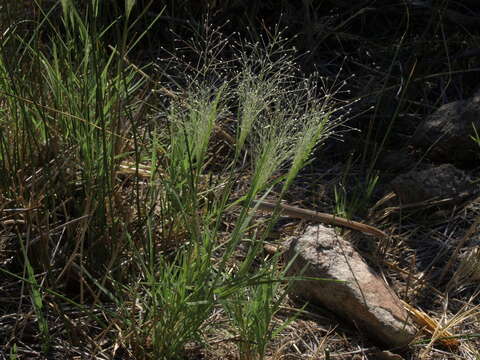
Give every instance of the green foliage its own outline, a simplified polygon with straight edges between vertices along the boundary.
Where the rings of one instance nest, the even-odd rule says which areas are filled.
[[[379,179],[378,175],[369,176],[363,181],[354,180],[358,181],[355,184],[346,184],[343,182],[337,187],[334,190],[336,208],[335,213],[340,216],[348,219],[352,219],[356,215],[362,214],[368,206],[372,199],[372,196]],[[347,170],[344,174],[348,174]],[[345,177],[343,181],[346,181]]]
[[[286,293],[285,288],[282,288],[281,280],[289,280],[285,275],[285,271],[278,271],[276,259],[267,262],[256,271],[255,280],[250,284],[239,289],[227,298],[221,300],[222,304],[230,318],[232,322],[233,328],[238,334],[238,346],[239,358],[247,360],[260,359],[264,359],[266,348],[269,342],[280,333],[283,328],[289,323],[288,321],[281,325],[274,325],[273,320],[275,315],[279,310]]]
[[[0,115],[0,166],[5,175],[0,185],[12,208],[36,208],[35,216],[28,218],[27,231],[17,228],[17,235],[22,240],[26,278],[20,277],[28,286],[45,354],[53,343],[45,301],[58,302],[53,309],[64,319],[59,304],[66,302],[85,313],[84,303],[92,307],[88,317],[105,332],[116,331],[119,343],[140,358],[171,359],[183,357],[189,344],[202,342],[205,334],[215,328],[207,320],[220,305],[228,315],[232,330],[240,337],[239,356],[245,359],[263,359],[267,345],[282,328],[271,324],[285,295],[283,282],[289,282],[284,272],[279,270],[278,257],[264,258],[262,244],[276,220],[273,216],[263,228],[253,221],[253,200],[266,195],[277,184],[281,185],[281,196],[286,192],[316,146],[329,137],[341,121],[333,118],[335,104],[329,94],[315,89],[315,76],[305,79],[284,39],[276,32],[264,45],[239,42],[230,51],[237,51],[236,62],[222,69],[222,61],[200,46],[200,61],[182,81],[163,76],[171,70],[158,66],[159,78],[150,77],[127,60],[129,24],[124,26],[116,48],[107,48],[105,37],[111,24],[105,27],[97,19],[100,3],[92,0],[81,12],[74,1],[62,1],[62,20],[57,23],[46,13],[28,39],[10,32],[3,42],[3,48],[22,54],[16,67],[8,60],[5,51],[0,54],[0,75],[2,111]],[[211,151],[217,140],[215,135],[225,118],[232,115],[236,120],[231,153],[223,155]],[[156,106],[146,94],[152,91],[163,94],[159,102],[164,105],[153,120],[144,116],[145,104]],[[234,208],[238,214],[229,231],[224,231],[224,220]],[[92,314],[100,310],[108,320],[115,322],[114,331]],[[241,173],[249,179],[239,194],[237,189]],[[126,2],[125,17],[132,16],[134,2]],[[205,45],[228,46],[226,41],[212,42],[215,32]],[[211,166],[222,162],[221,170]],[[32,259],[34,248],[40,255]],[[166,85],[176,92],[165,92]]]

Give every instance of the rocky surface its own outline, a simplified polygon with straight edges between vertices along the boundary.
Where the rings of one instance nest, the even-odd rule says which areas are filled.
[[[432,114],[425,119],[417,128],[412,139],[411,143],[427,152],[427,156],[436,162],[451,163],[464,167],[472,167],[478,163],[479,145],[471,138],[475,136],[475,128],[480,131],[480,94],[478,91],[474,96],[466,100],[457,101],[445,104],[439,108]]]
[[[328,281],[306,279],[294,281],[291,290],[294,296],[316,303],[328,309],[349,322],[372,338],[386,345],[393,347],[402,347],[408,345],[414,337],[416,332],[400,300],[395,294],[385,283],[363,260],[348,241],[337,235],[333,229],[321,225],[309,226],[303,236],[294,239],[288,244],[287,261],[294,260],[289,270],[290,275],[297,275],[332,280]]]
[[[398,176],[391,182],[391,186],[394,191],[403,204],[415,203],[428,200],[447,198],[457,196],[463,193],[473,191],[474,188],[468,175],[464,172],[450,164],[441,164],[443,165],[429,167],[428,169],[418,170],[412,170],[404,174]]]

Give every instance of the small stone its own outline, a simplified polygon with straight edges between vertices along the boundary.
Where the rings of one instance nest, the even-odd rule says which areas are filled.
[[[470,178],[462,171],[450,164],[443,164],[441,165],[432,167],[427,169],[419,170],[412,170],[395,178],[391,183],[391,187],[403,204],[407,204],[420,202],[435,199],[439,200],[445,198],[453,197],[473,190]]]
[[[448,162],[464,167],[472,167],[478,163],[478,155],[480,148],[478,144],[471,138],[475,136],[475,129],[480,132],[480,96],[474,96],[467,100],[462,100],[444,104],[422,122],[417,128],[412,138],[412,143],[416,146],[428,151],[427,156],[435,161]]]

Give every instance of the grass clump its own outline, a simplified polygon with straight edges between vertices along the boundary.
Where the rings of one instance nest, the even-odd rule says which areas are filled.
[[[61,21],[58,25],[48,13],[43,15],[29,39],[10,30],[3,39],[0,61],[1,100],[0,161],[2,172],[2,215],[15,220],[4,224],[1,237],[20,243],[22,258],[10,258],[10,267],[1,273],[9,281],[21,280],[14,289],[30,297],[36,315],[26,319],[39,325],[34,334],[43,345],[35,351],[44,356],[51,355],[61,338],[65,353],[76,354],[82,346],[91,354],[123,351],[137,358],[171,359],[184,357],[190,347],[202,347],[209,332],[215,331],[216,325],[208,320],[217,312],[223,313],[232,332],[239,338],[238,356],[245,359],[264,358],[268,342],[279,332],[271,323],[284,295],[282,282],[287,280],[277,258],[263,256],[262,243],[276,219],[270,219],[264,228],[253,222],[252,201],[279,186],[281,199],[315,147],[329,136],[342,119],[333,117],[336,110],[333,99],[315,88],[314,78],[304,80],[283,40],[273,37],[264,44],[232,46],[238,52],[237,62],[226,67],[221,82],[213,62],[200,63],[181,81],[164,75],[170,70],[157,65],[158,78],[150,77],[127,61],[128,26],[124,27],[117,49],[109,51],[101,36],[107,32],[95,20],[99,4],[94,1],[82,13],[70,2],[62,2]],[[7,346],[13,354],[22,351],[21,330],[12,328]],[[218,151],[217,132],[230,133],[232,151]],[[5,58],[11,51],[20,55],[17,67]],[[75,317],[88,319],[79,331]],[[49,326],[56,319],[63,319],[64,326]],[[159,108],[159,114],[148,113],[147,108]],[[223,119],[234,118],[227,130]],[[68,328],[66,336],[55,329]],[[74,307],[73,313],[66,309],[67,303]],[[163,94],[156,99],[147,93]],[[128,24],[129,6],[124,16]],[[11,217],[6,209],[15,210]]]

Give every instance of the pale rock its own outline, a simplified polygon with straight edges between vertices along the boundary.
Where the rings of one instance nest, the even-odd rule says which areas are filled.
[[[391,347],[402,347],[408,345],[413,339],[417,330],[412,326],[409,316],[398,297],[385,283],[363,260],[350,243],[335,233],[333,229],[321,225],[309,226],[303,235],[290,241],[286,255],[288,262],[292,261],[289,271],[289,275],[311,277],[337,281],[313,280],[309,279],[292,281],[291,294],[295,296],[317,304],[335,313],[340,317],[348,321],[371,337]]]

